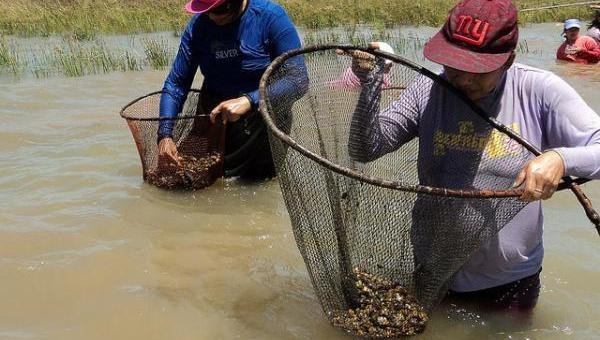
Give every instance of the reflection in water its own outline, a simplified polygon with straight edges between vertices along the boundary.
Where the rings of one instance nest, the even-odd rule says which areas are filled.
[[[222,180],[207,190],[196,192],[166,192],[143,183],[137,152],[125,123],[117,114],[119,108],[133,98],[161,87],[166,71],[122,73],[70,79],[53,78],[41,81],[1,79],[0,112],[5,123],[1,125],[0,182],[0,302],[0,339],[284,339],[288,338],[347,339],[343,333],[330,327],[319,306],[294,240],[276,179],[258,184]],[[598,237],[571,193],[561,192],[545,204],[546,256],[542,278],[543,287],[537,309],[527,321],[486,313],[467,306],[442,306],[435,314],[422,338],[432,339],[511,338],[590,339],[600,335],[600,297],[594,287],[600,286]],[[555,71],[571,83],[596,111],[600,111],[598,67],[556,64],[553,54],[561,39],[553,24],[526,27],[522,32],[532,53],[519,55],[519,61]],[[584,186],[591,199],[600,207],[600,184],[590,183]]]

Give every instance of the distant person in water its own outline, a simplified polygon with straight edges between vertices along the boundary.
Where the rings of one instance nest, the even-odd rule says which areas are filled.
[[[588,27],[588,30],[587,35],[595,39],[598,44],[600,44],[600,5],[595,5],[591,6],[595,11],[594,19],[591,22]]]
[[[565,42],[557,49],[557,59],[572,62],[583,64],[594,64],[600,62],[600,48],[597,42],[593,38],[579,34],[581,26],[578,19],[567,19],[564,23],[563,35],[565,36]]]
[[[371,55],[367,53],[355,50],[350,53],[353,57],[353,63],[350,67],[346,68],[339,78],[329,83],[334,89],[357,90],[361,89],[361,82],[354,70],[356,69],[360,69],[361,65],[356,64],[361,60],[365,60],[362,58],[367,58]],[[389,60],[386,60],[386,68],[384,73],[382,86],[384,89],[392,86],[389,72],[392,66],[393,62]],[[393,54],[395,53],[393,48],[388,44],[384,42],[377,42],[379,50],[385,52]],[[337,54],[343,55],[345,52],[341,50],[336,50]],[[374,63],[375,60],[374,56],[370,62]]]

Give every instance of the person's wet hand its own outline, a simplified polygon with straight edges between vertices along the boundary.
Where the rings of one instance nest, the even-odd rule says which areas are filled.
[[[224,101],[219,104],[211,111],[210,116],[211,123],[215,123],[217,116],[221,116],[223,123],[230,122],[234,122],[240,119],[240,117],[249,112],[252,106],[249,99],[245,96],[240,97]]]
[[[370,72],[375,69],[377,63],[377,59],[375,55],[367,52],[356,50],[351,50],[347,53],[352,56],[352,70],[358,77],[363,79],[367,77]],[[387,52],[393,53],[393,49],[385,42],[370,42],[368,45],[368,49],[373,50],[381,50]],[[393,63],[389,61],[385,63],[385,68],[384,72],[388,73],[390,70]],[[345,52],[341,50],[336,50],[336,53],[340,54],[344,54]]]
[[[570,45],[565,48],[565,53],[569,55],[574,55],[580,52],[581,50],[581,48],[575,45]]]
[[[363,51],[355,50],[351,50],[350,54],[352,58],[352,63],[351,68],[354,74],[361,78],[366,78],[369,72],[371,72],[375,67],[375,59],[376,59],[374,55]]]
[[[168,168],[181,165],[179,161],[179,157],[176,146],[172,138],[167,137],[160,140],[158,147],[158,168]]]
[[[354,73],[359,77],[367,74],[374,69],[376,65],[375,63],[376,57],[372,54],[363,51],[357,50],[349,50],[347,51],[339,49],[336,49],[336,53],[340,55],[346,54],[352,56],[352,63],[351,68]]]
[[[524,191],[520,199],[523,201],[530,202],[542,199],[545,200],[551,197],[556,190],[559,183],[565,172],[565,166],[562,158],[556,151],[548,151],[528,162],[516,177],[513,187],[518,187],[522,186]]]

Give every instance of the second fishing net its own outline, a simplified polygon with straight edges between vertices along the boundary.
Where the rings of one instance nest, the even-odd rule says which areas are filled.
[[[432,308],[443,298],[454,275],[476,250],[489,242],[527,204],[517,199],[521,192],[511,187],[516,175],[534,154],[473,110],[473,105],[434,74],[409,62],[380,53],[365,59],[351,57],[356,49],[348,46],[315,46],[292,52],[277,59],[268,69],[261,81],[262,113],[271,133],[271,147],[297,245],[303,257],[321,306],[332,323],[356,335],[375,337],[385,337],[414,334],[422,331]],[[428,100],[431,96],[443,97],[444,106]],[[499,109],[492,105],[484,108],[493,116]],[[293,95],[285,92],[285,88],[293,88]]]

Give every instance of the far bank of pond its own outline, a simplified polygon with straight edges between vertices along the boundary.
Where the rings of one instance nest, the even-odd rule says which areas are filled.
[[[102,34],[121,34],[164,31],[181,31],[190,16],[182,10],[186,0],[46,0],[13,0],[3,2],[0,14],[0,35],[43,36],[67,33],[82,38],[88,38]],[[417,25],[440,26],[446,18],[448,11],[458,0],[396,0],[392,1],[382,0],[361,1],[351,0],[316,0],[312,1],[300,0],[279,0],[297,26],[305,28],[322,28],[366,24],[372,26],[389,28],[404,25]],[[592,13],[588,5],[580,5],[522,12],[519,19],[521,23],[557,22],[571,17],[586,20],[590,18]],[[519,0],[514,2],[519,9],[534,9],[550,5],[574,3],[577,1]]]
[[[158,32],[127,35],[106,35],[83,39],[67,34],[45,37],[18,37],[14,36],[0,37],[0,78],[20,79],[29,77],[44,78],[56,76],[74,77],[104,73],[151,70],[164,70],[169,67],[178,49],[179,37],[171,32]],[[420,52],[427,39],[437,32],[437,28],[426,26],[404,26],[392,29],[377,28],[355,25],[341,28],[321,29],[299,29],[304,45],[332,43],[347,43],[363,46],[370,41],[386,41],[395,49],[396,53],[419,63],[426,62]],[[561,43],[561,26],[555,23],[524,25],[521,30],[521,38],[517,48],[518,54],[525,58],[531,58],[535,63],[541,58],[554,59],[554,47]]]

